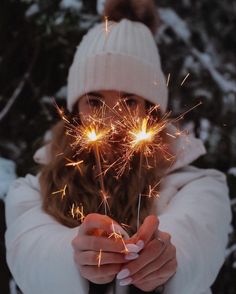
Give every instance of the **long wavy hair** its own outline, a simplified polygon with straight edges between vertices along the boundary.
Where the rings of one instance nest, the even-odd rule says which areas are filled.
[[[85,214],[94,213],[104,213],[104,208],[101,204],[100,186],[96,171],[96,161],[93,152],[83,152],[77,156],[71,146],[72,141],[70,136],[65,135],[65,125],[64,121],[59,121],[52,129],[52,140],[50,144],[50,163],[41,167],[40,182],[43,205],[43,209],[62,224],[69,227],[74,227],[80,225],[80,220],[74,218],[71,212],[72,206],[76,206],[81,205]],[[142,173],[141,182],[138,174],[139,166],[139,155],[135,155],[132,160],[129,171],[125,172],[121,177],[117,179],[114,169],[109,170],[104,177],[104,181],[106,192],[111,197],[108,199],[110,210],[110,216],[119,223],[124,223],[130,226],[129,232],[132,233],[136,230],[137,208],[139,189],[143,195],[148,195],[149,191],[149,187],[154,185],[160,181],[169,164],[165,159],[160,157],[158,160],[158,167],[149,169],[143,168]],[[140,213],[140,221],[142,222],[146,216],[153,212],[154,207],[153,204],[154,198],[142,197],[142,203]],[[71,159],[74,161],[84,160],[79,169],[66,166],[67,159]],[[61,197],[60,193],[54,195],[53,192],[61,190],[67,184],[65,197]],[[163,131],[161,135],[164,143],[168,143],[168,138]],[[158,190],[160,186],[158,183],[156,189]],[[152,106],[148,102],[147,107]]]

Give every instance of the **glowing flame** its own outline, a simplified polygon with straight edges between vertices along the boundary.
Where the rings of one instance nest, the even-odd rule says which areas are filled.
[[[89,140],[89,141],[94,142],[96,142],[99,138],[100,136],[101,138],[101,133],[100,135],[95,132],[97,131],[94,130],[89,131],[87,132],[87,136]]]
[[[142,122],[141,130],[139,130],[136,132],[130,132],[134,137],[135,138],[132,143],[135,145],[142,143],[144,143],[146,141],[151,141],[153,137],[153,132],[151,130],[147,131],[147,120],[145,117]]]

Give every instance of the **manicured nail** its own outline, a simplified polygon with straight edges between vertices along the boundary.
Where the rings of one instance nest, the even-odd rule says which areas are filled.
[[[139,248],[141,251],[144,247],[144,242],[141,240],[139,240],[136,244]]]
[[[128,285],[132,282],[132,278],[129,278],[121,280],[119,284],[120,286],[124,286]]]
[[[129,252],[136,253],[137,253],[141,250],[140,249],[137,245],[133,244],[127,244],[126,246]]]
[[[129,254],[125,255],[125,259],[128,260],[133,260],[139,257],[139,254],[135,253],[127,253]]]
[[[120,280],[123,279],[127,278],[130,274],[130,271],[128,269],[124,269],[122,270],[118,273],[116,278]]]

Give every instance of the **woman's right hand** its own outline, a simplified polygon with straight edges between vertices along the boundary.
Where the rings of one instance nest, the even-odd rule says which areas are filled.
[[[120,238],[109,238],[113,232],[113,229],[115,221],[105,215],[92,213],[87,215],[79,228],[78,235],[73,239],[72,244],[74,251],[74,259],[82,276],[86,279],[97,284],[105,284],[112,281],[120,270],[123,264],[138,257],[138,246],[129,244],[135,253],[129,253],[128,255],[124,253],[124,244]],[[115,226],[121,234],[126,234],[124,230],[119,225],[115,224]],[[99,260],[99,254],[100,256],[100,263]]]

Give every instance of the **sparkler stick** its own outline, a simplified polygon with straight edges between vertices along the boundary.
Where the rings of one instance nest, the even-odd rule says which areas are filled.
[[[101,163],[101,159],[99,151],[99,148],[97,144],[95,144],[94,149],[95,156],[97,164],[98,171],[98,175],[100,184],[102,200],[102,203],[104,203],[104,207],[105,215],[107,215],[107,206],[109,209],[107,198],[109,197],[106,195],[104,182],[102,168]]]
[[[141,189],[141,173],[142,169],[143,155],[144,154],[140,153],[140,157],[139,170],[138,176],[139,182],[139,186],[138,201],[138,206],[137,221],[137,231],[140,225],[140,217],[141,201],[141,196],[142,198]]]

